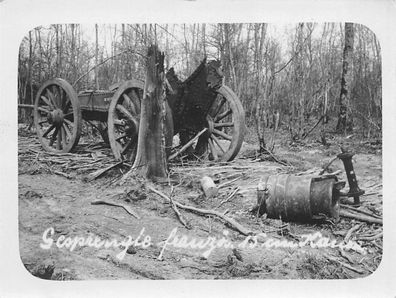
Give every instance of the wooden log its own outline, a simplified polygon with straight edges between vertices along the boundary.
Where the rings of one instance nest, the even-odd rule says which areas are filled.
[[[218,192],[219,189],[211,178],[207,176],[205,176],[200,179],[200,183],[205,195],[207,198],[211,198],[217,196]]]

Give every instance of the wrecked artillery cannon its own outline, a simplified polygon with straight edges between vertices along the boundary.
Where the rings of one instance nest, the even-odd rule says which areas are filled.
[[[56,77],[44,83],[39,90],[36,96],[34,106],[34,121],[38,137],[44,149],[48,151],[63,153],[72,151],[78,143],[82,128],[82,120],[88,121],[98,121],[99,125],[92,124],[100,133],[105,142],[109,143],[116,159],[133,162],[136,156],[141,107],[143,97],[144,83],[134,79],[116,84],[109,90],[87,90],[77,93],[67,81]],[[166,145],[169,150],[172,146],[173,135],[179,134],[181,146],[191,143],[188,149],[191,155],[210,158],[211,160],[226,161],[232,160],[238,153],[243,142],[244,122],[244,112],[241,102],[233,91],[223,84],[223,76],[220,63],[216,61],[207,62],[205,58],[190,77],[184,81],[179,80],[172,67],[166,75],[166,112],[165,123]],[[197,139],[195,147],[191,139]]]

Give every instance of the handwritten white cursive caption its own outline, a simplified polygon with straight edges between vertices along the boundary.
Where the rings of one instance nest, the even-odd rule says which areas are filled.
[[[212,236],[205,238],[197,238],[182,234],[178,234],[178,228],[174,228],[170,233],[166,240],[157,243],[161,250],[157,259],[161,260],[166,249],[177,248],[195,250],[201,250],[203,257],[208,258],[213,251],[218,248],[231,249],[237,247],[243,249],[266,248],[264,249],[279,248],[301,248],[307,246],[314,248],[335,248],[343,250],[352,250],[366,255],[366,249],[361,247],[358,243],[350,240],[347,242],[339,242],[335,239],[331,239],[323,236],[320,232],[309,234],[300,235],[301,241],[290,241],[286,239],[278,239],[270,238],[264,233],[246,237],[242,242],[238,243],[233,242],[228,238],[229,232],[224,229],[223,236],[219,239]],[[129,235],[122,240],[110,239],[102,239],[98,236],[94,236],[90,235],[86,237],[78,236],[71,237],[59,236],[55,241],[53,238],[55,231],[52,226],[44,231],[40,245],[42,249],[49,249],[55,244],[57,248],[73,251],[78,247],[90,247],[98,249],[105,248],[123,248],[116,256],[120,261],[124,258],[129,247],[139,247],[144,249],[153,245],[151,236],[145,234],[145,228],[143,228],[135,239]]]

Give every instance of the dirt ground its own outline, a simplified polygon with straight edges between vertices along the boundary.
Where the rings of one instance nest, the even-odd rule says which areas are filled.
[[[170,164],[170,179],[161,183],[153,183],[134,177],[128,178],[122,186],[119,182],[129,166],[117,167],[92,180],[92,173],[113,163],[110,149],[105,147],[104,143],[93,143],[87,139],[82,139],[76,153],[55,156],[45,153],[38,142],[35,134],[20,128],[19,135],[19,234],[21,259],[28,271],[41,278],[59,280],[122,279],[344,279],[364,277],[375,271],[381,261],[382,251],[382,226],[342,217],[336,222],[330,219],[319,222],[307,223],[283,222],[279,219],[257,218],[251,211],[257,201],[257,185],[261,177],[281,173],[314,173],[339,152],[339,142],[355,151],[354,164],[360,188],[367,192],[362,197],[360,210],[382,217],[382,161],[381,144],[374,142],[333,138],[328,141],[332,144],[326,147],[313,140],[291,145],[279,140],[275,151],[278,162],[256,155],[254,144],[246,142],[235,160],[229,163],[191,162],[184,164],[177,162]],[[243,235],[214,216],[203,216],[178,208],[186,227],[181,222],[171,204],[152,191],[150,187],[171,196],[173,200],[194,207],[222,212],[249,230],[263,232],[271,239],[297,242],[303,239],[302,235],[318,233],[340,243],[349,239],[363,248],[366,252],[336,248],[319,248],[306,245],[297,248],[256,246]],[[223,243],[206,255],[208,248],[191,248],[174,245],[162,246],[176,228],[177,237],[191,240],[224,239]],[[135,240],[143,230],[139,245],[132,245],[128,248],[110,246],[97,248],[82,244],[88,237],[121,241],[130,236]],[[217,197],[209,199],[204,196],[198,182],[202,175],[210,175],[221,187]],[[126,205],[141,218],[135,218],[122,207],[91,203],[98,200],[109,200]],[[338,178],[346,180],[342,163],[337,159],[331,166],[329,171],[343,170]],[[77,244],[74,249],[66,245],[76,237],[80,237],[81,245]],[[147,247],[141,247],[145,236]],[[44,242],[43,233],[49,231]],[[259,239],[257,244],[263,244],[265,240]],[[47,244],[47,250],[39,245]]]

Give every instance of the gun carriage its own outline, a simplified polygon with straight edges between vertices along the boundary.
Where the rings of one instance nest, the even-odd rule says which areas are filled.
[[[141,102],[143,98],[144,82],[133,79],[117,84],[105,91],[97,90],[87,90],[77,93],[69,83],[63,79],[55,78],[44,83],[39,90],[35,99],[34,108],[34,121],[39,140],[45,150],[62,153],[69,152],[75,148],[79,141],[81,134],[83,120],[99,122],[98,128],[104,140],[109,143],[116,159],[133,161],[136,154],[141,108]],[[172,68],[166,73],[166,114],[165,121],[166,143],[169,150],[172,146],[173,135],[179,134],[181,146],[186,144],[200,132],[206,128],[194,144],[189,148],[188,153],[199,158],[206,157],[212,160],[225,161],[232,160],[238,153],[242,144],[244,131],[244,112],[241,102],[233,91],[223,84],[223,75],[220,63],[216,61],[207,62],[205,58],[193,73],[184,82],[179,79]]]

